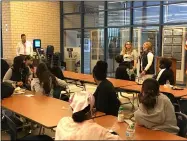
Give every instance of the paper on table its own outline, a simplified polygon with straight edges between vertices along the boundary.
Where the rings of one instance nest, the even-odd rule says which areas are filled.
[[[31,97],[35,95],[30,94],[28,95],[26,95],[24,96]]]

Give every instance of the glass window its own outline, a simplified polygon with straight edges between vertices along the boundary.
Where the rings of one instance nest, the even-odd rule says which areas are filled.
[[[76,14],[72,15],[64,15],[64,28],[80,28],[81,26],[80,22],[81,24],[80,19],[80,14]]]
[[[143,1],[134,1],[133,6],[134,7],[144,6],[143,5]]]
[[[98,13],[85,13],[84,22],[85,27],[103,27],[104,25],[104,12],[100,12]]]
[[[163,2],[167,4],[168,3],[182,2],[186,2],[185,1],[181,1],[177,0],[178,1],[174,0],[169,0],[171,1],[165,1]]]
[[[130,32],[129,28],[108,28],[108,50],[107,55],[108,53],[107,57],[108,56],[107,60],[108,64],[108,76],[113,77],[115,77],[115,73],[116,69],[118,66],[118,65],[115,60],[115,56],[119,55],[125,42],[129,41],[129,32]]]
[[[84,3],[85,13],[89,13],[92,12],[90,13],[101,11],[99,10],[104,10],[104,1],[85,1]]]
[[[98,60],[104,60],[104,29],[85,29],[84,37],[85,35],[84,42],[84,73],[92,73],[93,68]]]
[[[124,2],[114,1],[112,2],[108,2],[108,9],[116,9],[125,8],[129,8],[130,6],[130,2]]]
[[[80,65],[81,61],[81,30],[65,30],[64,33],[64,59],[66,63],[66,69],[70,71],[79,72],[81,72],[81,67],[80,69],[81,63]]]
[[[142,24],[143,22],[143,9],[141,8],[134,8],[133,10],[134,14],[133,18],[134,22],[134,24]]]
[[[159,27],[144,27],[146,28],[140,27],[135,27],[137,28],[133,28],[133,47],[137,49],[140,54],[140,50],[143,45],[143,43],[147,41],[151,41],[151,42],[153,46],[153,50],[154,54],[158,54],[158,37]]]
[[[152,5],[156,5],[160,4],[160,1],[148,1],[146,2],[147,6]]]
[[[80,11],[81,7],[80,9],[80,3],[82,2],[78,1],[70,1],[66,2],[63,2],[63,7],[64,13],[69,13],[82,12]]]
[[[147,7],[146,10],[146,17],[145,18],[147,19],[144,19],[144,22],[150,24],[154,24],[159,23],[160,10],[160,6],[150,6],[152,7]]]
[[[112,11],[108,11],[108,26],[120,26],[129,25],[130,23],[130,11],[129,9],[127,10]]]
[[[178,4],[165,5],[164,7],[164,23],[170,23],[187,22],[187,3],[180,3]]]

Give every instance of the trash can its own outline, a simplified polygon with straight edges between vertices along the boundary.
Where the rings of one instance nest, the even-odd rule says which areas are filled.
[[[66,69],[67,71],[71,71],[75,72],[76,67],[75,69],[75,67],[76,59],[70,58],[66,59],[65,58],[66,64]]]

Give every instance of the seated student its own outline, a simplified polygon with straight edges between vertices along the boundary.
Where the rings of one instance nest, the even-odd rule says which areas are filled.
[[[37,68],[36,73],[37,78],[33,78],[33,80],[31,82],[31,90],[37,92],[41,92],[45,94],[46,95],[48,95],[53,96],[54,88],[56,88],[58,86],[64,87],[64,89],[67,85],[67,83],[63,80],[56,78],[48,69],[46,65],[47,64],[41,63],[40,63]]]
[[[109,132],[109,130],[108,130],[94,122],[94,120],[90,118],[92,118],[92,109],[94,105],[94,96],[84,91],[78,93],[76,93],[70,97],[70,107],[72,108],[73,112],[73,113],[72,117],[63,117],[59,122],[57,126],[56,131],[55,140],[118,140],[121,138],[117,135],[114,135]]]
[[[1,83],[3,80],[3,78],[6,73],[7,72],[9,68],[9,64],[3,59],[1,57]]]
[[[177,122],[174,110],[174,107],[168,97],[161,93],[159,93],[159,84],[155,79],[149,78],[143,82],[142,89],[142,91],[140,95],[139,94],[139,99],[140,103],[139,108],[134,114],[135,116],[135,120],[137,123],[138,124],[154,130],[160,130],[176,134],[178,133],[179,129],[177,125]]]
[[[115,77],[116,79],[129,80],[130,80],[129,76],[127,72],[127,68],[128,68],[126,64],[125,63],[124,61],[123,63],[123,57],[121,54],[119,57],[118,55],[115,59],[118,64],[119,62],[119,68],[118,66],[116,70]]]
[[[24,62],[24,60],[23,56],[18,56],[14,58],[13,65],[11,68],[9,68],[5,75],[3,79],[3,82],[6,82],[11,84],[15,84],[17,86],[22,87],[26,85],[27,83],[27,79],[29,75],[29,73],[26,69]]]
[[[159,73],[155,76],[152,78],[154,78],[158,81],[160,85],[162,85],[166,84],[167,81],[171,82],[170,83],[170,85],[174,85],[174,74],[172,70],[170,68],[172,64],[172,63],[169,59],[165,58],[164,58],[160,60],[160,69]]]
[[[120,102],[118,98],[114,87],[112,83],[106,79],[107,74],[107,70],[108,64],[106,62],[102,61],[98,61],[93,70],[93,76],[96,83],[98,85],[96,90],[94,94],[95,100],[95,106],[98,111],[103,112],[109,115],[112,115],[117,116],[120,104]]]

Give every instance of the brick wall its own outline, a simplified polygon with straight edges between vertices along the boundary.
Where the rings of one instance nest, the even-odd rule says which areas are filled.
[[[11,59],[15,57],[16,53],[16,46],[17,44],[20,40],[20,36],[22,33],[26,34],[27,38],[27,40],[32,41],[32,40],[37,38],[41,39],[42,43],[42,47],[45,48],[48,44],[54,45],[55,49],[55,51],[59,51],[60,49],[60,9],[59,2],[55,1],[56,2],[50,2],[46,1],[41,2],[31,1],[13,1],[9,2],[7,1],[3,1],[2,4],[2,22],[3,44],[3,57],[6,58]]]

